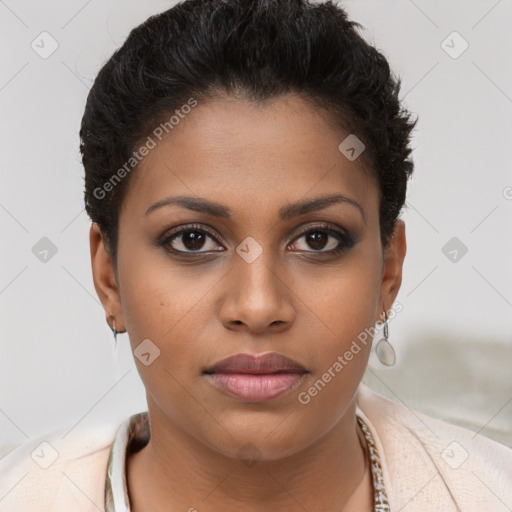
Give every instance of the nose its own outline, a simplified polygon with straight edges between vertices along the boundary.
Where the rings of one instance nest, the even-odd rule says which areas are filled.
[[[264,250],[257,259],[249,263],[239,256],[235,256],[234,268],[227,274],[223,291],[224,297],[220,311],[220,320],[227,329],[262,334],[268,333],[273,334],[281,332],[289,328],[293,323],[296,313],[293,303],[293,291],[287,281],[283,266],[277,264],[270,252]]]

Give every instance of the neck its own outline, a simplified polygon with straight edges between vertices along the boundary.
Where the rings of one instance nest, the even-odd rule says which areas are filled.
[[[200,442],[162,414],[155,404],[147,402],[151,423],[151,438],[147,446],[127,458],[127,481],[132,512],[181,510],[206,512],[222,510],[227,512],[245,510],[260,512],[271,510],[307,510],[311,512],[323,510],[349,511],[343,506],[349,502],[351,506],[355,494],[364,498],[366,504],[370,503],[371,488],[364,447],[364,442],[355,418],[355,402],[351,403],[335,426],[316,442],[301,451],[277,460],[254,459],[245,463],[237,458],[227,456]]]

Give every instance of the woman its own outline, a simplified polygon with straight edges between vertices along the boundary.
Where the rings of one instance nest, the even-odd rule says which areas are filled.
[[[104,431],[92,432],[79,443],[60,443],[56,460],[35,468],[36,458],[47,460],[60,436],[22,446],[2,461],[2,470],[10,476],[2,486],[1,510],[210,511],[435,511],[510,510],[512,506],[512,451],[474,433],[416,413],[377,394],[361,383],[372,345],[364,334],[378,322],[386,324],[400,287],[406,247],[405,224],[399,217],[412,169],[409,142],[414,123],[398,101],[399,85],[384,57],[362,39],[340,6],[303,0],[188,0],[138,26],[101,70],[89,94],[80,134],[85,176],[85,206],[91,219],[90,242],[94,284],[113,333],[127,332],[147,397],[148,410]]]

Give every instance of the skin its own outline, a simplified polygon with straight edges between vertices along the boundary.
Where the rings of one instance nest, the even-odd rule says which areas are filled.
[[[90,242],[94,284],[111,326],[114,317],[117,331],[127,331],[133,351],[144,339],[151,339],[161,353],[148,367],[134,359],[146,390],[152,435],[149,444],[127,460],[128,486],[133,512],[174,510],[223,511],[360,511],[371,510],[372,487],[355,415],[355,396],[371,351],[369,342],[306,406],[298,402],[299,393],[308,390],[366,328],[373,326],[392,305],[401,285],[403,261],[406,253],[405,224],[399,219],[383,259],[378,216],[379,186],[366,167],[362,157],[350,162],[337,148],[348,134],[331,123],[326,114],[291,93],[260,105],[224,95],[197,106],[145,157],[131,177],[120,211],[117,274],[98,225],[91,225]],[[267,403],[244,403],[217,390],[201,372],[222,358],[241,352],[262,353],[275,351],[300,362],[309,372],[296,389]],[[172,228],[192,224],[211,228],[217,239],[208,237],[195,255],[188,259],[169,253],[156,242]],[[172,205],[164,206],[145,216],[146,209],[163,198],[181,195],[194,196],[221,203],[231,210],[230,220]],[[345,201],[283,221],[278,212],[286,204],[338,193],[357,201],[365,215]],[[340,244],[332,235],[320,246],[298,230],[306,226],[322,233],[322,223],[351,235],[355,243],[338,255],[325,253]],[[235,250],[250,235],[262,247],[262,254],[249,264]],[[249,468],[236,454],[248,442],[258,448],[258,461]],[[179,250],[193,252],[180,235],[167,245]]]

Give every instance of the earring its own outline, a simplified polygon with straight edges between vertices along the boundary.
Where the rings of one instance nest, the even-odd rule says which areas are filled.
[[[115,344],[117,347],[117,336],[118,332],[115,327],[115,317],[113,317],[113,324],[111,328],[111,329],[113,333]]]
[[[384,337],[377,344],[375,350],[377,356],[382,365],[389,366],[393,366],[396,361],[396,357],[395,352],[391,344],[389,343],[388,338],[389,334],[388,319],[386,311],[384,311],[385,318],[385,322],[383,331]]]

